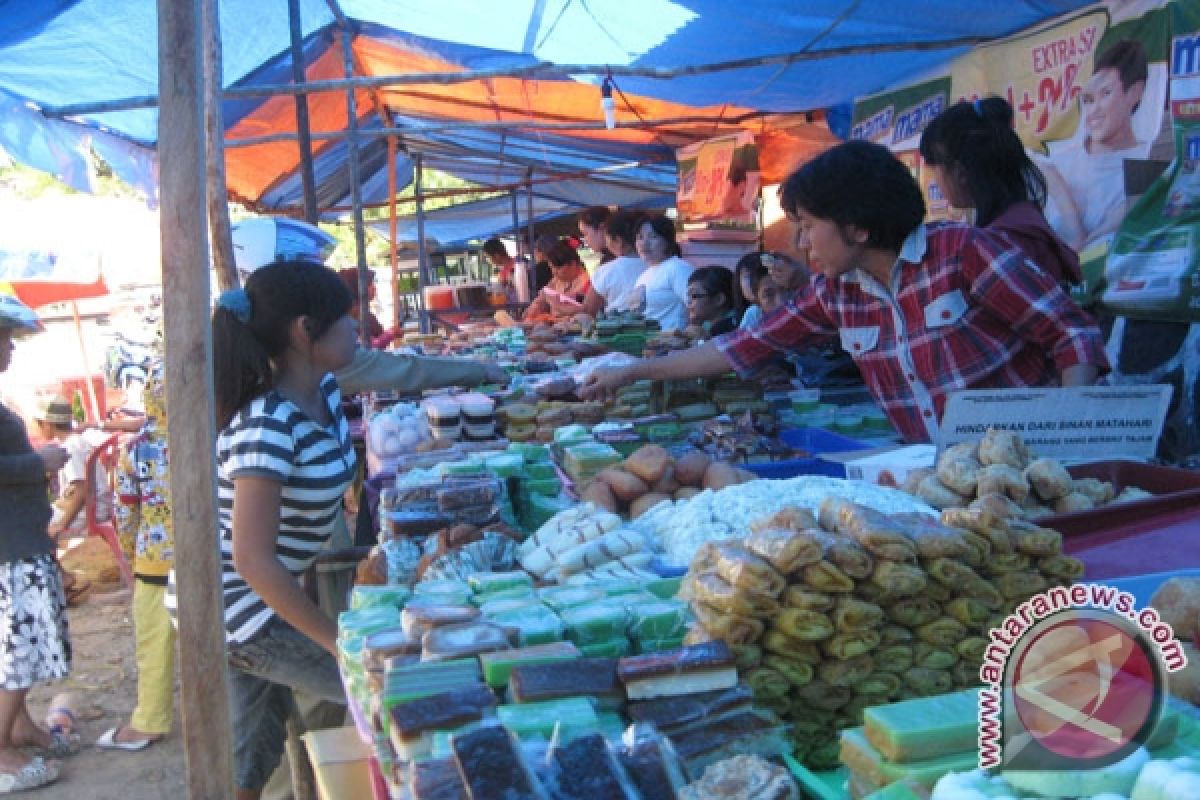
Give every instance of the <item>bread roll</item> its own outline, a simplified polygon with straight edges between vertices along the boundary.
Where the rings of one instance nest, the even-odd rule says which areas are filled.
[[[1200,630],[1200,577],[1175,577],[1166,581],[1151,597],[1149,605],[1157,610],[1162,620],[1171,626],[1179,638],[1184,639],[1194,637]]]
[[[672,462],[670,455],[664,448],[658,445],[651,444],[641,447],[625,460],[624,465],[626,470],[640,478],[648,485],[652,485],[658,481]]]
[[[675,479],[683,486],[697,487],[702,484],[705,472],[711,462],[711,458],[705,453],[697,449],[682,456],[675,462],[674,471]]]

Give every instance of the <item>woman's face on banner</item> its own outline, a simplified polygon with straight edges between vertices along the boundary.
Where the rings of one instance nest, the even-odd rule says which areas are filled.
[[[1132,115],[1142,96],[1145,84],[1139,81],[1127,88],[1123,86],[1119,73],[1115,68],[1104,68],[1095,73],[1085,86],[1081,97],[1084,122],[1088,136],[1094,142],[1102,144],[1112,144],[1132,137]]]

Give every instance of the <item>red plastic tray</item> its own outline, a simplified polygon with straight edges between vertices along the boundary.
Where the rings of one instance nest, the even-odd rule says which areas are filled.
[[[1152,493],[1154,497],[1093,510],[1040,518],[1038,524],[1061,532],[1064,536],[1064,552],[1084,560],[1087,580],[1121,577],[1162,571],[1166,569],[1200,568],[1200,473],[1127,461],[1111,461],[1074,466],[1068,469],[1074,478],[1091,477],[1112,482],[1118,492],[1131,485]]]

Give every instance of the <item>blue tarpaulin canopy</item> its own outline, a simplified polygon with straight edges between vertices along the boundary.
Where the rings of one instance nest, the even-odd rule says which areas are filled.
[[[531,180],[542,196],[577,205],[596,203],[635,205],[673,192],[673,147],[739,127],[787,132],[783,147],[819,149],[832,141],[825,127],[795,115],[849,102],[955,58],[975,43],[999,38],[1090,4],[1079,0],[814,0],[810,2],[695,0],[505,0],[299,0],[306,78],[310,81],[343,79],[338,10],[352,39],[357,77],[498,70],[465,82],[388,84],[356,91],[365,203],[382,202],[387,186],[385,146],[370,129],[422,127],[459,120],[463,127],[403,133],[396,171],[398,186],[410,182],[413,155],[424,154],[428,165],[486,185],[507,187]],[[155,4],[141,0],[0,0],[0,146],[17,159],[86,189],[91,183],[90,149],[133,184],[153,190],[158,62]],[[242,94],[224,101],[229,186],[232,196],[262,210],[294,210],[300,205],[299,156],[295,141],[232,144],[295,131],[294,100],[286,95]],[[292,79],[287,3],[256,0],[220,0],[224,87],[229,91],[286,85]],[[337,208],[347,204],[345,89],[340,87],[309,95],[320,207]],[[600,126],[599,87],[605,64],[612,67],[619,127],[611,132]]]

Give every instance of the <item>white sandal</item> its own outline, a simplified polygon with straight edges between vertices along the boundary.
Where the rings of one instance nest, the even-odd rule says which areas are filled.
[[[47,763],[40,757],[36,757],[15,773],[0,773],[0,794],[8,794],[36,789],[54,782],[59,776],[60,767],[57,763]]]
[[[117,750],[129,752],[135,752],[143,750],[150,746],[155,741],[152,739],[143,739],[127,742],[119,741],[115,738],[121,727],[115,727],[107,730],[96,741],[95,746],[102,749]]]

